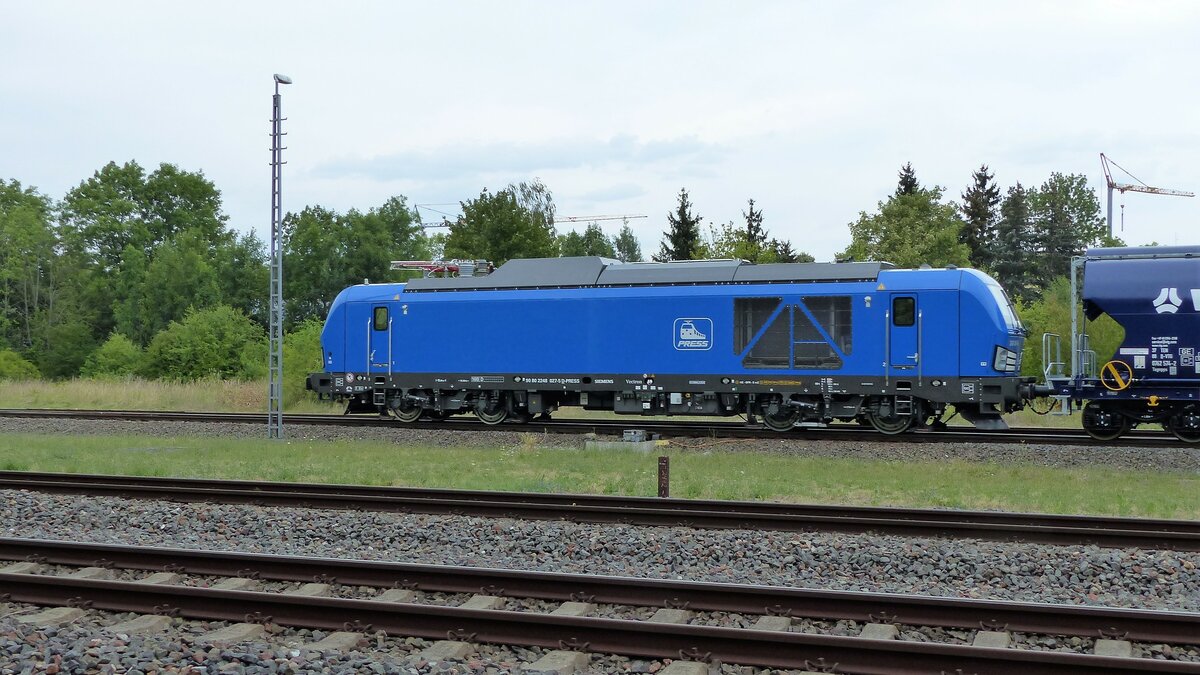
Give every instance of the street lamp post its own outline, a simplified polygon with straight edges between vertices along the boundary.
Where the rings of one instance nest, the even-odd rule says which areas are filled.
[[[268,437],[274,439],[284,438],[283,423],[282,381],[283,375],[283,276],[281,183],[282,175],[282,151],[287,148],[282,147],[282,123],[280,85],[292,84],[291,78],[280,74],[274,74],[275,85],[273,98],[271,163],[272,179],[270,267],[269,332],[269,388]]]

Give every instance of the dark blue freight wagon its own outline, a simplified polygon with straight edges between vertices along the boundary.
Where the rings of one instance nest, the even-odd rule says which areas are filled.
[[[1072,339],[1065,358],[1059,335],[1043,335],[1045,376],[1064,412],[1081,407],[1083,428],[1098,440],[1112,440],[1138,424],[1160,424],[1183,441],[1200,443],[1200,362],[1196,357],[1200,342],[1200,246],[1093,248],[1072,262],[1072,297],[1078,298],[1078,279],[1083,277],[1081,310],[1090,321],[1107,314],[1126,331],[1114,354],[1097,357],[1086,330],[1087,322],[1078,321],[1079,308],[1072,313]]]
[[[941,421],[949,406],[981,428],[1004,428],[1000,413],[1021,407],[1035,384],[1019,374],[1025,334],[1003,289],[986,274],[966,268],[899,270],[885,263],[754,264],[738,261],[627,263],[595,257],[512,260],[490,273],[484,264],[453,278],[432,276],[403,283],[367,284],[347,288],[334,301],[323,332],[324,372],[310,374],[308,386],[323,397],[348,401],[351,411],[377,411],[407,421],[472,412],[486,423],[522,422],[565,406],[643,415],[747,415],[777,430],[857,420],[890,435]]]

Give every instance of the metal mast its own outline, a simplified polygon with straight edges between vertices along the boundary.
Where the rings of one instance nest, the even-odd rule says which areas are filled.
[[[282,233],[282,151],[287,148],[282,147],[282,126],[280,85],[291,84],[292,80],[285,75],[274,74],[275,87],[273,98],[271,162],[272,178],[270,264],[269,335],[269,383],[268,438],[279,439],[284,438],[282,389],[283,371],[283,258]]]
[[[1107,185],[1107,219],[1108,235],[1111,240],[1113,236],[1112,203],[1114,189],[1123,194],[1128,191],[1162,195],[1192,197],[1194,193],[1185,191],[1153,187],[1147,185],[1101,152],[1100,156]],[[1118,183],[1113,180],[1110,169],[1110,165],[1119,169],[1135,180],[1138,184],[1128,183]],[[1122,212],[1122,230],[1123,228],[1123,210]]]

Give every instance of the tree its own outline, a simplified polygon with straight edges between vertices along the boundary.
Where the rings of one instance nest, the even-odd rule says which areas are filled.
[[[991,251],[996,234],[997,206],[1000,202],[1000,190],[995,183],[993,174],[988,173],[988,166],[984,164],[972,174],[973,182],[972,186],[962,193],[963,204],[960,208],[964,224],[960,232],[959,241],[969,247],[971,264],[982,268],[989,267],[991,263]]]
[[[473,259],[486,259],[498,266],[513,258],[555,257],[558,253],[558,244],[554,224],[555,207],[550,192],[540,181],[511,185],[493,194],[484,188],[477,198],[461,202],[462,215],[452,224],[445,245],[445,256],[452,258]]]
[[[574,256],[600,256],[614,259],[617,255],[613,241],[606,236],[598,223],[593,222],[588,224],[582,233],[572,231],[559,236],[560,255],[565,257]]]
[[[742,211],[745,224],[745,241],[752,250],[760,254],[767,250],[768,236],[766,231],[763,227],[763,213],[761,209],[755,210],[755,203],[754,199],[748,199],[748,211]],[[757,261],[757,257],[749,259],[753,262]]]
[[[406,273],[390,270],[390,261],[400,259],[424,259],[431,256],[429,239],[425,236],[404,198],[396,196],[364,213],[353,209],[344,215],[320,206],[307,206],[299,213],[290,213],[283,219],[284,234],[286,320],[289,327],[311,319],[323,320],[334,298],[347,286],[362,283],[364,279],[378,281],[400,281]]]
[[[839,257],[857,260],[890,261],[901,267],[917,267],[923,264],[935,266],[956,265],[967,265],[969,261],[969,249],[958,241],[962,223],[953,205],[942,203],[942,188],[920,189],[916,193],[896,195],[878,204],[878,212],[870,215],[862,211],[858,220],[849,224],[853,242]]]
[[[262,242],[252,235],[240,235],[227,227],[219,189],[200,172],[190,172],[165,162],[149,174],[135,161],[119,165],[112,161],[66,194],[61,205],[60,249],[71,262],[77,304],[97,341],[115,328],[141,345],[171,320],[180,318],[185,308],[223,303],[264,318],[262,297],[268,281]]]
[[[899,182],[894,196],[912,195],[917,193],[922,189],[915,175],[915,172],[910,161],[901,168],[899,175]]]
[[[23,188],[19,182],[13,180],[7,183],[0,181],[0,248],[0,334],[4,343],[28,350],[34,344],[35,316],[46,309],[53,296],[57,253],[57,240],[49,219],[51,201],[32,188]]]
[[[815,262],[815,258],[811,255],[805,252],[798,252],[794,251],[790,242],[786,240],[772,239],[769,243],[769,245],[774,257],[774,262],[785,263],[806,263]]]
[[[664,234],[659,253],[654,259],[659,262],[697,259],[701,251],[701,237],[700,224],[703,219],[699,214],[694,214],[687,190],[683,187],[678,196],[678,203],[674,212],[668,214],[668,229]]]
[[[991,272],[999,283],[1016,298],[1028,301],[1037,295],[1036,290],[1029,285],[1035,271],[1036,263],[1030,237],[1032,228],[1028,193],[1019,182],[1009,189],[1000,207],[1000,216],[997,224],[995,240],[991,248]]]
[[[624,262],[639,262],[643,260],[640,244],[627,222],[624,223],[613,241],[616,258]]]
[[[1086,176],[1079,174],[1064,175],[1055,171],[1044,184],[1029,194],[1031,217],[1033,225],[1033,238],[1037,243],[1041,256],[1038,279],[1044,285],[1054,278],[1067,276],[1071,257],[1082,254],[1085,249],[1104,240],[1107,230],[1095,192],[1088,186]]]

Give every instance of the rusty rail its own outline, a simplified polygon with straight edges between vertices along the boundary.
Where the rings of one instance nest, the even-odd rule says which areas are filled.
[[[777,668],[821,668],[836,665],[838,672],[885,673],[973,672],[977,674],[1013,672],[1017,667],[1025,674],[1058,673],[1200,673],[1200,664],[1010,649],[992,649],[954,645],[695,626],[491,610],[479,610],[347,599],[300,597],[276,594],[13,574],[0,574],[0,591],[12,601],[54,605],[77,605],[102,610],[173,614],[189,618],[232,621],[254,620],[315,629],[381,630],[388,634],[437,639],[450,638],[479,642],[576,649],[649,658],[689,658]]]
[[[0,488],[21,489],[64,494],[104,495],[130,498],[401,512],[450,513],[476,516],[571,520],[581,522],[619,522],[639,525],[798,531],[867,532],[913,536],[941,536],[1063,544],[1091,544],[1099,546],[1200,551],[1200,521],[932,509],[836,506],[570,494],[518,493],[344,485],[116,476],[0,471]]]
[[[154,571],[167,569],[182,573],[221,576],[254,576],[267,580],[307,582],[319,579],[332,583],[380,588],[403,587],[427,592],[478,593],[558,601],[578,600],[625,605],[686,607],[691,610],[789,616],[828,620],[847,620],[970,629],[987,629],[1089,637],[1121,636],[1125,639],[1151,642],[1188,643],[1200,640],[1200,613],[1154,611],[1104,607],[1026,603],[908,595],[587,575],[339,559],[96,544],[24,539],[0,538],[0,560],[34,560],[48,564]]]

